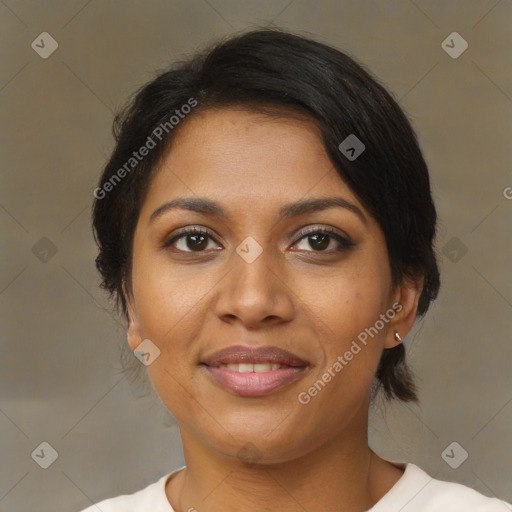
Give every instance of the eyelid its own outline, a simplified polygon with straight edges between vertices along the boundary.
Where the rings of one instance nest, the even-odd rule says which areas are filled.
[[[307,235],[316,233],[320,232],[331,235],[336,235],[344,239],[348,242],[354,243],[349,235],[342,230],[333,227],[328,225],[313,225],[305,228],[296,235],[298,237],[297,241]]]

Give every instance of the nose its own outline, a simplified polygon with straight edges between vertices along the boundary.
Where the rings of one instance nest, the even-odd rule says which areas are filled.
[[[247,261],[234,251],[228,263],[231,268],[225,276],[219,283],[219,287],[214,307],[216,315],[225,322],[240,322],[248,329],[267,327],[271,324],[290,321],[294,315],[293,294],[286,280],[286,274],[281,265],[278,265],[270,250],[265,250],[252,262]]]

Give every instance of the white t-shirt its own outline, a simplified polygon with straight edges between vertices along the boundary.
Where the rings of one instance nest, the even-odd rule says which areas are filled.
[[[473,489],[458,483],[442,481],[434,479],[417,466],[411,463],[393,463],[406,469],[402,476],[386,494],[368,512],[512,512],[512,505],[496,498],[487,497]],[[168,500],[165,493],[166,482],[171,476],[184,468],[184,466],[159,479],[145,488],[129,495],[124,495],[104,500],[80,512],[136,512],[175,512]]]

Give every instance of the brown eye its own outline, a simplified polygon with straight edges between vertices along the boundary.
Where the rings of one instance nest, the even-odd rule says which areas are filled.
[[[168,247],[172,246],[179,251],[184,252],[204,252],[208,247],[210,241],[216,242],[212,235],[208,231],[195,228],[184,230],[164,243],[164,247]]]
[[[324,228],[318,228],[308,232],[301,237],[298,243],[304,243],[304,247],[298,249],[301,250],[305,250],[309,252],[328,252],[346,249],[353,247],[355,244],[350,240],[342,236],[333,230]],[[313,249],[312,251],[308,249],[306,245]],[[332,242],[334,242],[334,247],[332,247]],[[327,250],[330,245],[331,249]]]
[[[315,234],[313,235],[308,235],[308,239],[309,243],[312,248],[320,250],[324,250],[328,248],[331,238],[329,235],[321,234]]]

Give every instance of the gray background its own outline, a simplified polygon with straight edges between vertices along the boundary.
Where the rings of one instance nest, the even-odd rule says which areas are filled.
[[[437,478],[457,481],[512,502],[512,374],[510,370],[512,318],[511,226],[512,202],[511,141],[512,102],[511,42],[512,1],[332,1],[280,0],[72,1],[62,2],[7,0],[0,2],[0,91],[2,163],[0,195],[1,260],[0,297],[2,332],[0,434],[0,511],[76,511],[100,499],[137,490],[183,464],[178,428],[153,391],[145,396],[121,371],[120,348],[125,342],[123,324],[113,318],[107,299],[100,289],[93,261],[96,253],[90,229],[90,209],[96,180],[112,146],[111,123],[114,112],[134,90],[174,60],[222,36],[254,26],[273,24],[317,37],[354,55],[387,85],[412,120],[431,171],[435,199],[440,216],[438,246],[443,282],[440,297],[426,318],[405,340],[420,389],[421,406],[396,404],[371,411],[370,446],[387,459],[414,462]],[[49,469],[42,469],[30,455],[45,440],[59,453]],[[455,30],[470,44],[467,50],[455,60],[440,45]],[[470,454],[463,464],[452,470],[441,454],[455,440]],[[58,49],[44,60],[30,45],[45,30],[58,42]],[[462,456],[457,446],[454,458]]]

